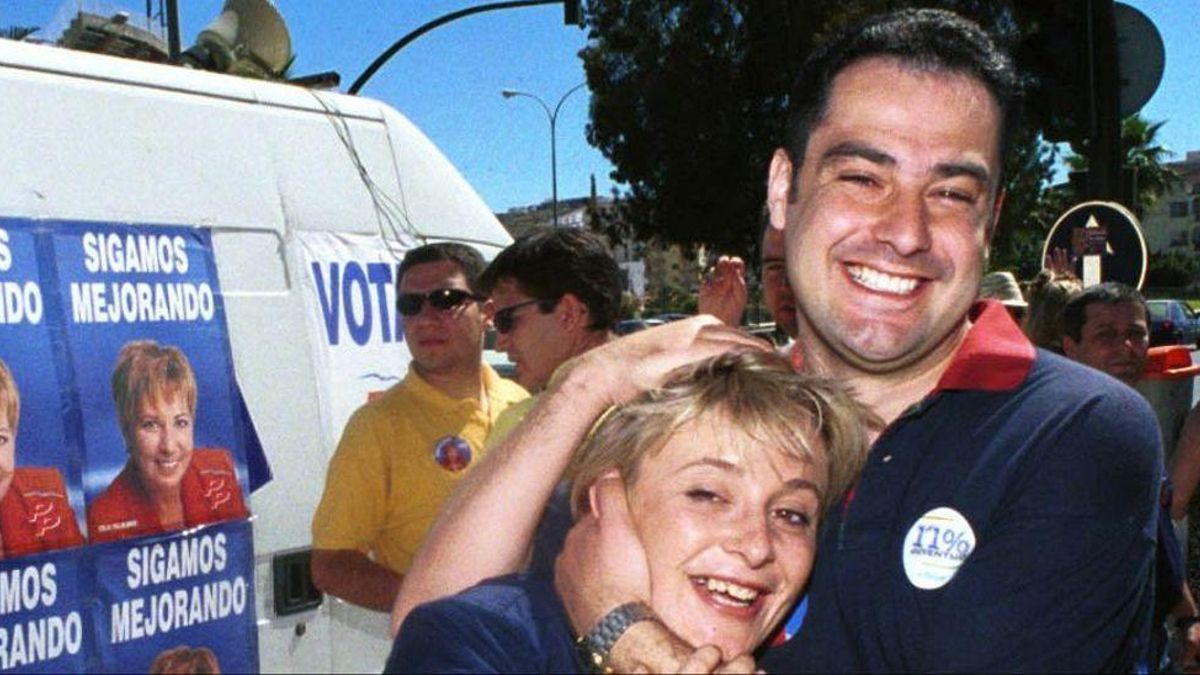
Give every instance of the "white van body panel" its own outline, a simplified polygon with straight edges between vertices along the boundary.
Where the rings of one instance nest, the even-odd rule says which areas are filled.
[[[340,431],[324,430],[301,283],[302,259],[295,243],[298,232],[381,233],[404,249],[430,240],[457,240],[477,246],[489,259],[512,239],[461,175],[414,125],[382,102],[295,87],[0,39],[0,128],[5,129],[0,167],[0,217],[158,224],[211,228],[237,377],[275,477],[252,496],[261,669],[267,672],[379,671],[388,650],[387,617],[327,599],[319,610],[282,618],[274,616],[271,556],[311,545],[310,521],[323,487],[326,466]]]

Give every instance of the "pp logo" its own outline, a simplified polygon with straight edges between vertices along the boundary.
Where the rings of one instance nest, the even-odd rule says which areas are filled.
[[[951,580],[974,550],[976,543],[975,535],[969,523],[963,515],[950,507],[938,507],[927,512],[911,526],[902,544],[902,559],[907,579],[916,587],[923,590],[933,590],[943,587]]]

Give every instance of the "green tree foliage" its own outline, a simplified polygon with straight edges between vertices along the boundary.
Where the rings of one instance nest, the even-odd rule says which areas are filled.
[[[1139,215],[1154,206],[1158,199],[1182,182],[1182,177],[1166,163],[1173,153],[1159,143],[1158,134],[1166,121],[1150,122],[1136,113],[1123,119],[1121,123],[1121,136],[1125,168],[1133,172],[1135,210]],[[1079,154],[1072,154],[1065,159],[1067,165],[1077,171],[1086,171],[1088,166],[1087,158]]]
[[[1156,287],[1184,288],[1196,285],[1200,277],[1200,258],[1190,251],[1179,249],[1172,249],[1164,253],[1156,253],[1150,257],[1146,282],[1147,286]]]
[[[848,0],[838,3],[791,0],[588,0],[585,13],[590,43],[581,53],[593,99],[588,138],[614,165],[613,179],[629,186],[620,215],[629,232],[641,240],[690,245],[705,243],[720,251],[756,252],[768,161],[782,137],[788,90],[801,62],[819,39],[867,15],[902,5],[948,6],[976,19],[1008,45],[1016,46],[1020,34],[1006,3],[986,0],[933,1],[904,3],[887,0]],[[1040,141],[1037,122],[1017,133],[1021,141],[1007,161],[1008,195],[992,258],[1014,269],[1013,259],[1025,259],[1053,222],[1054,201],[1042,198],[1054,162],[1053,149]]]

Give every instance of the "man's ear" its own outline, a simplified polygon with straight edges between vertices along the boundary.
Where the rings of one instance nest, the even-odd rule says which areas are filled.
[[[585,328],[589,322],[590,314],[585,303],[572,293],[568,292],[561,297],[555,311],[559,321],[563,325],[564,329]]]
[[[483,320],[483,326],[484,332],[493,327],[493,323],[495,312],[495,304],[490,298],[480,303]]]
[[[1005,189],[999,188],[992,207],[991,217],[986,228],[984,244],[984,258],[986,261],[990,254],[991,243],[997,228],[1006,194]]]
[[[1079,352],[1079,345],[1074,339],[1067,335],[1064,335],[1061,342],[1064,354],[1065,355],[1073,360],[1077,360],[1077,356]]]
[[[786,221],[786,211],[791,199],[794,183],[796,178],[793,163],[787,151],[782,148],[777,148],[774,153],[768,170],[767,189],[767,207],[771,227],[780,230],[784,229]]]

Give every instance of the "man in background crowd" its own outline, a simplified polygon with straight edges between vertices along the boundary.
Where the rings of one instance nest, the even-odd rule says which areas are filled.
[[[487,310],[477,284],[485,263],[477,250],[458,243],[436,243],[409,250],[398,269],[397,309],[403,317],[403,333],[412,358],[406,378],[358,410],[350,417],[329,467],[324,492],[312,523],[313,541],[312,576],[317,588],[354,604],[380,611],[390,610],[410,562],[447,496],[471,466],[477,464],[488,432],[504,409],[528,396],[519,386],[503,379],[481,360]]]
[[[499,418],[487,440],[489,448],[502,440],[523,418],[555,371],[565,362],[613,339],[611,330],[619,314],[622,285],[621,270],[601,237],[583,229],[539,229],[521,236],[495,258],[480,277],[479,289],[490,297],[495,309],[493,322],[497,333],[496,349],[504,351],[516,366],[516,380],[536,396],[509,407]],[[418,555],[398,601],[408,594],[444,594],[436,579],[437,570],[423,564]],[[546,532],[564,531],[570,526],[570,510],[549,509],[543,519]],[[535,554],[531,562],[538,571],[549,571],[554,561]],[[539,550],[540,542],[535,541],[532,550]]]
[[[979,296],[982,299],[994,299],[1000,301],[1005,307],[1016,323],[1021,324],[1024,320],[1028,304],[1025,300],[1019,285],[1014,275],[1007,271],[996,271],[984,275],[981,281]]]
[[[493,322],[497,333],[496,349],[505,352],[516,367],[515,380],[533,394],[542,390],[557,367],[570,358],[608,341],[620,310],[622,274],[603,239],[587,230],[572,229],[537,229],[520,237],[495,258],[480,277],[480,290],[491,298],[495,309]]]
[[[788,283],[786,265],[784,257],[784,236],[782,231],[771,227],[768,220],[764,220],[764,227],[761,243],[761,277],[763,300],[777,327],[789,340],[783,347],[789,347],[796,337],[796,301]],[[732,327],[740,324],[747,300],[743,261],[737,257],[721,256],[701,285],[697,311],[702,314],[711,314]]]
[[[1062,343],[1066,356],[1106,373],[1134,388],[1144,374],[1147,362],[1149,334],[1146,302],[1136,289],[1117,282],[1104,282],[1086,288],[1072,296],[1063,309],[1062,323],[1064,332]],[[1159,659],[1169,656],[1178,664],[1192,665],[1200,645],[1200,627],[1197,623],[1197,606],[1187,584],[1181,547],[1171,524],[1170,510],[1173,491],[1170,482],[1164,479],[1160,500],[1162,510],[1159,516],[1153,651]],[[1182,653],[1167,655],[1169,628],[1177,628]],[[1170,664],[1162,663],[1163,669],[1169,668]]]
[[[1091,286],[1073,295],[1064,307],[1062,315],[1063,334],[1062,347],[1067,357],[1107,373],[1129,386],[1134,387],[1143,375],[1147,361],[1149,332],[1145,301],[1137,290],[1118,282],[1107,282]]]

